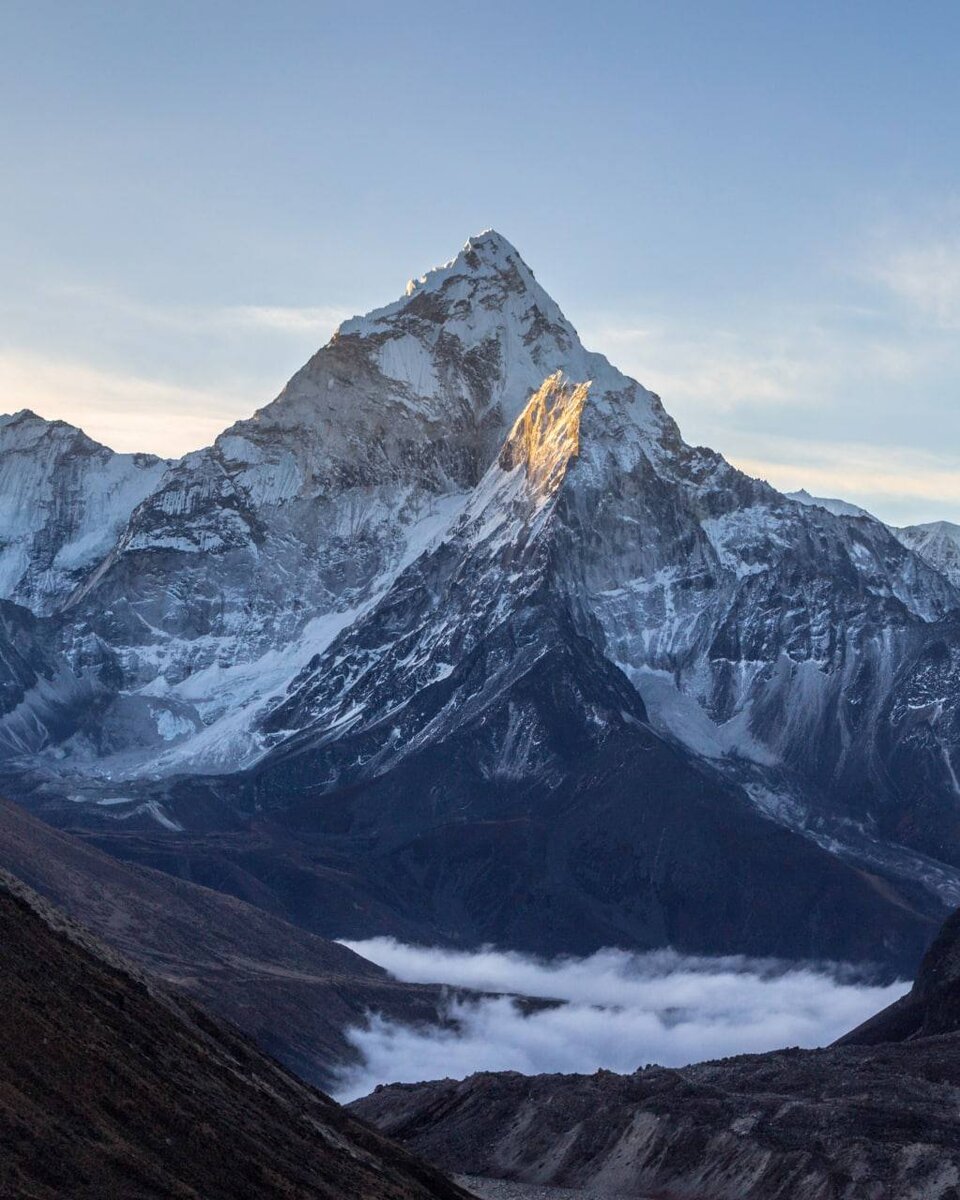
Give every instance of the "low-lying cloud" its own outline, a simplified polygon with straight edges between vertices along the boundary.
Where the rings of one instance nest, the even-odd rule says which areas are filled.
[[[405,945],[390,939],[344,943],[405,981],[443,983],[452,987],[551,998],[565,1003],[527,1013],[509,995],[472,1000],[451,996],[443,1015],[448,1023],[442,1027],[404,1026],[371,1013],[367,1026],[349,1032],[363,1062],[345,1074],[337,1097],[347,1100],[369,1092],[379,1083],[465,1076],[477,1071],[515,1070],[523,1073],[592,1072],[601,1067],[626,1073],[650,1062],[675,1067],[695,1061],[790,1046],[814,1047],[827,1044],[903,994],[909,985],[902,982],[884,986],[865,983],[851,969],[795,965],[736,957],[699,958],[667,950],[638,955],[608,948],[584,959],[538,960],[518,954],[487,949],[472,953]]]

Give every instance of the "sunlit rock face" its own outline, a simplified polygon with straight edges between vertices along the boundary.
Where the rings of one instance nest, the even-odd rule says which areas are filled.
[[[553,495],[561,485],[570,461],[578,456],[580,440],[580,420],[591,384],[570,385],[559,372],[546,380],[518,418],[505,443],[498,458],[498,465],[507,472],[521,465],[533,491],[547,498]]]
[[[210,448],[161,466],[98,560],[57,592],[43,635],[58,660],[47,672],[79,681],[85,699],[68,698],[17,767],[47,803],[66,793],[99,803],[69,810],[109,829],[162,829],[180,836],[266,814],[340,854],[338,871],[356,867],[362,829],[368,862],[349,886],[371,890],[370,863],[406,882],[385,906],[431,937],[514,937],[534,951],[549,903],[565,910],[552,950],[607,941],[912,961],[945,905],[960,899],[959,594],[947,573],[872,518],[834,503],[787,497],[734,469],[715,451],[687,445],[657,396],[590,351],[511,245],[489,230],[386,307],[346,322],[268,407],[224,432]],[[445,874],[458,823],[506,820],[501,863],[513,889],[549,849],[550,881],[523,928],[483,924],[477,870]],[[691,863],[720,841],[709,876],[733,906],[723,921],[697,905]],[[389,858],[429,831],[439,839],[422,870]],[[754,902],[743,908],[744,845],[752,846]],[[865,940],[840,909],[879,915]],[[331,866],[309,908],[315,920],[335,884]],[[803,863],[805,882],[787,898],[781,875]],[[650,850],[662,835],[673,847],[665,859]],[[448,929],[435,884],[451,898]],[[684,905],[701,915],[677,926]],[[17,719],[34,712],[28,690]],[[610,803],[603,838],[596,815]],[[337,914],[355,912],[338,892]]]

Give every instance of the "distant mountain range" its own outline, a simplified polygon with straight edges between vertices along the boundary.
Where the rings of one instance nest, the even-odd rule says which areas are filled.
[[[776,490],[734,469],[716,451],[687,445],[658,397],[590,351],[509,242],[488,230],[386,307],[346,322],[268,406],[178,462],[112,454],[69,426],[20,412],[0,425],[0,778],[6,793],[110,851],[235,895],[324,936],[392,933],[410,940],[582,953],[610,944],[879,962],[888,970],[912,970],[942,918],[960,899],[960,531],[948,524],[893,531],[854,506]]]
[[[912,550],[929,565],[944,575],[956,586],[960,585],[960,526],[946,520],[929,523],[900,527],[888,527],[890,531],[903,545]],[[818,506],[838,516],[858,517],[876,521],[875,517],[865,509],[840,499],[814,497],[802,489],[785,495],[803,504]]]

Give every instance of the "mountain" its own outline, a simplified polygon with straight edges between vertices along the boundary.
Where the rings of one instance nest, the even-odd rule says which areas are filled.
[[[34,616],[33,641],[47,657],[19,702],[16,719],[36,732],[0,762],[7,792],[116,853],[264,903],[315,932],[477,944],[490,939],[536,951],[588,951],[604,944],[853,958],[911,971],[946,911],[960,901],[960,819],[956,759],[960,737],[960,593],[947,576],[879,524],[792,499],[734,469],[715,451],[686,444],[657,396],[582,346],[574,329],[507,240],[489,230],[387,307],[346,322],[268,407],[167,469],[127,520],[108,553],[50,614]],[[68,680],[56,709],[50,712],[48,681]]]
[[[458,1200],[466,1195],[439,1173],[349,1116],[328,1098],[289,1075],[233,1029],[214,1020],[190,1002],[170,995],[105,949],[8,874],[0,873],[0,974],[3,980],[4,1017],[0,1030],[0,1193],[9,1197],[139,1200],[161,1196],[203,1197],[207,1200],[321,1200]]]
[[[214,1013],[238,1026],[289,1069],[318,1086],[335,1087],[340,1070],[357,1060],[357,1052],[345,1035],[349,1028],[362,1025],[371,1011],[408,1024],[435,1023],[450,996],[438,987],[405,984],[341,945],[316,937],[249,903],[145,867],[128,865],[38,821],[10,803],[0,800],[0,868],[14,875],[110,946],[163,982],[167,988],[199,1002]]]
[[[596,1195],[651,1195],[728,1200],[953,1200],[960,1171],[960,1154],[955,1101],[960,1085],[960,910],[949,919],[925,957],[912,992],[834,1046],[821,1050],[791,1049],[669,1069],[648,1065],[627,1076],[601,1070],[590,1076],[483,1073],[464,1080],[382,1086],[350,1107],[355,1113],[440,1166],[482,1176],[584,1190]]]
[[[118,675],[121,688],[84,722],[70,753],[97,759],[120,757],[109,768],[115,775],[131,742],[154,750],[148,771],[214,770],[254,760],[263,747],[256,715],[302,666],[391,584],[399,571],[444,530],[478,482],[530,393],[557,367],[581,379],[603,370],[601,358],[585,353],[573,330],[510,245],[493,232],[472,240],[453,262],[410,285],[401,302],[345,323],[270,405],[224,432],[209,449],[186,456],[133,514],[112,550],[69,601],[68,655],[78,662],[93,639],[104,648],[104,668]],[[131,770],[143,771],[142,752]]]
[[[155,456],[143,454],[117,454],[89,438],[80,430],[62,421],[48,422],[26,409],[0,418],[0,596],[28,607],[38,614],[51,612],[62,604],[73,590],[109,553],[136,506],[156,488],[168,464]]]
[[[839,498],[826,498],[812,496],[805,488],[797,491],[785,493],[787,498],[802,504],[822,507],[827,511],[837,516],[862,517],[875,520],[872,514],[866,509]]]
[[[956,586],[960,586],[960,526],[945,520],[931,523],[905,527],[895,530],[897,538],[926,562],[938,570]]]
[[[946,577],[955,587],[960,585],[960,526],[947,521],[938,521],[930,523],[901,527],[889,527],[891,532],[904,546],[913,551],[928,565]],[[801,504],[822,507],[833,515],[877,520],[868,510],[842,499],[815,497],[805,490],[801,490],[784,494],[789,498]]]

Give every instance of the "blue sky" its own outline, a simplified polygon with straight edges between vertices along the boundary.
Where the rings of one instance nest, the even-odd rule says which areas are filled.
[[[690,441],[709,444],[778,485],[849,497],[896,522],[960,517],[960,5],[870,3],[403,3],[103,3],[0,0],[0,406],[72,419],[115,448],[178,453],[209,441],[221,427],[267,401],[344,316],[394,299],[408,278],[453,255],[468,235],[492,225],[511,239],[590,344],[660,393]]]

